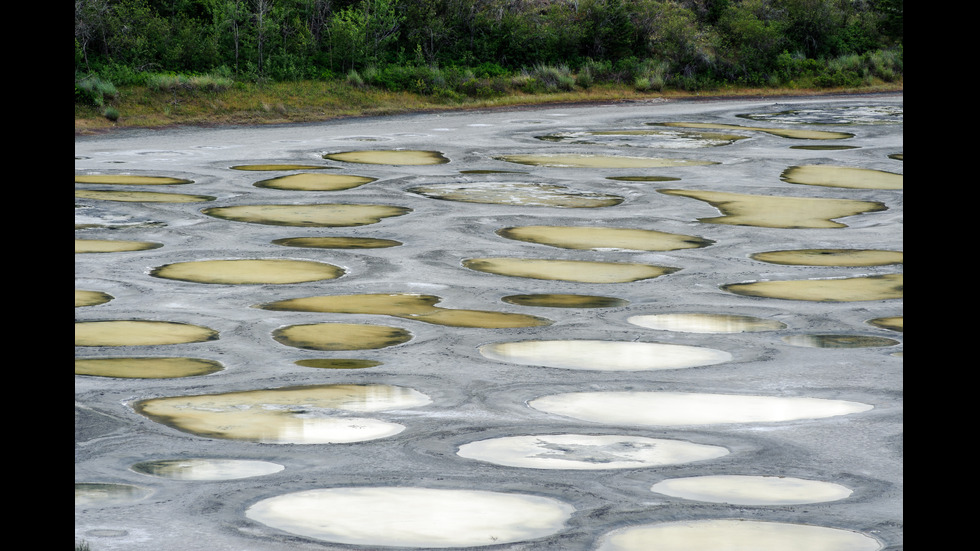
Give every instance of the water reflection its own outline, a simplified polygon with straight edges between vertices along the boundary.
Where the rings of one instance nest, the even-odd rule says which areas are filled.
[[[596,551],[702,551],[706,550],[717,551],[785,551],[800,548],[804,541],[806,551],[879,551],[882,545],[872,537],[856,532],[810,525],[758,521],[743,519],[721,519],[717,520],[698,520],[641,525],[615,530],[602,537]]]
[[[503,437],[473,442],[460,446],[457,455],[465,458],[478,460],[506,466],[540,469],[597,470],[626,469],[670,465],[709,460],[728,455],[729,451],[725,447],[697,444],[692,442],[632,436],[573,434],[552,434]]]
[[[879,124],[893,124],[903,122],[903,106],[876,105],[866,106],[825,106],[809,108],[792,109],[774,112],[742,114],[736,116],[753,120],[795,124],[818,124],[833,125],[852,124],[856,125]]]
[[[570,294],[526,294],[524,295],[513,295],[502,297],[502,301],[516,305],[536,307],[567,308],[606,308],[624,306],[630,301],[613,297]]]
[[[443,308],[435,305],[443,299],[433,295],[409,294],[364,294],[360,295],[338,295],[318,296],[283,300],[257,306],[265,310],[384,315],[439,325],[457,327],[502,328],[529,327],[551,325],[551,321],[541,317],[512,313],[480,310]]]
[[[586,421],[622,426],[672,426],[718,424],[780,422],[807,419],[817,419],[870,411],[874,406],[857,402],[816,398],[749,395],[626,391],[582,392],[551,395],[528,401],[529,406],[540,411]]]
[[[904,316],[892,316],[890,317],[885,317],[868,320],[869,324],[882,328],[900,332],[903,332],[904,328]]]
[[[126,484],[104,483],[79,483],[75,482],[75,507],[95,507],[128,504],[139,501],[151,495],[152,491],[146,488]]]
[[[284,470],[284,465],[263,461],[232,459],[221,459],[191,458],[185,459],[160,460],[141,462],[133,465],[131,469],[139,473],[157,477],[181,480],[208,481],[233,480],[273,474]]]
[[[516,364],[582,370],[617,371],[639,371],[686,368],[718,364],[730,361],[732,357],[731,353],[708,348],[680,345],[626,341],[572,340],[547,340],[492,343],[479,347],[480,353],[488,359]]]
[[[672,127],[705,129],[724,130],[741,130],[767,133],[781,137],[793,139],[824,140],[846,139],[855,137],[852,133],[797,129],[772,128],[752,126],[745,126],[730,124],[683,122],[669,122],[667,123],[646,123],[653,125],[660,125]]]
[[[732,144],[747,137],[742,135],[718,132],[673,130],[669,129],[642,129],[636,130],[575,131],[559,132],[536,137],[544,141],[575,144],[654,148],[685,149],[722,146]]]
[[[595,208],[613,206],[625,201],[622,196],[574,190],[565,186],[550,184],[511,182],[482,182],[476,183],[432,184],[413,187],[407,191],[434,199],[472,203],[563,208]]]
[[[786,505],[816,503],[840,500],[851,496],[852,490],[839,484],[782,476],[713,475],[684,478],[668,479],[653,485],[650,490],[662,494],[685,499],[716,503],[724,503],[738,505]]]
[[[292,247],[307,248],[346,249],[368,249],[393,247],[403,245],[398,241],[386,239],[349,237],[297,237],[295,238],[285,238],[273,240],[273,244]]]
[[[467,490],[396,487],[354,487],[310,490],[287,494],[259,501],[246,510],[247,518],[293,534],[318,540],[359,546],[444,548],[492,545],[533,540],[550,536],[562,530],[574,511],[573,507],[554,499],[524,494]]]
[[[234,392],[206,395],[164,397],[140,401],[134,404],[135,411],[155,421],[197,436],[277,444],[310,444],[359,442],[392,436],[405,429],[401,424],[349,414],[413,408],[431,404],[431,398],[413,389],[381,384],[361,385],[318,385]]]
[[[819,348],[856,348],[893,346],[901,343],[896,340],[884,337],[861,335],[819,334],[808,335],[803,334],[786,336],[781,339],[792,346]]]
[[[774,320],[769,320],[751,316],[701,313],[677,313],[671,314],[638,315],[629,317],[627,321],[632,324],[651,329],[680,332],[701,333],[735,333],[748,332],[775,331],[787,328],[784,323]]]
[[[360,369],[378,366],[383,363],[379,361],[358,359],[306,359],[293,362],[299,366],[323,369]]]
[[[559,168],[654,168],[699,166],[717,164],[716,162],[696,160],[625,156],[576,154],[521,154],[499,156],[494,158],[503,161],[528,165]]]
[[[254,164],[240,165],[229,167],[234,170],[251,171],[282,171],[305,170],[312,170],[335,169],[336,167],[322,165],[292,164],[282,164],[271,163],[267,164]]]

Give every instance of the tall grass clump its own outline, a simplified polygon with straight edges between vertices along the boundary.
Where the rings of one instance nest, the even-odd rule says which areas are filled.
[[[365,86],[365,82],[363,78],[359,72],[355,69],[351,69],[347,74],[345,79],[347,84],[357,88],[361,88]]]
[[[667,72],[669,68],[669,63],[657,60],[647,59],[639,63],[635,69],[633,83],[635,89],[642,92],[649,91],[662,91],[666,83],[667,76]]]
[[[113,83],[96,76],[89,76],[75,79],[75,102],[85,104],[93,105],[99,107],[105,105],[106,99],[114,99],[118,96],[118,91]]]
[[[217,92],[229,89],[234,83],[231,78],[215,74],[191,75],[161,73],[147,75],[146,82],[147,87],[156,91],[176,92],[181,90],[186,91],[198,91]]]

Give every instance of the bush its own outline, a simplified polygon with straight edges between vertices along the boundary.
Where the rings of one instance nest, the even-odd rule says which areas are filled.
[[[567,65],[552,66],[539,63],[535,65],[529,73],[532,78],[536,80],[543,86],[545,91],[550,92],[558,90],[568,91],[573,89],[575,84],[575,79]]]
[[[111,121],[116,122],[119,117],[119,113],[117,109],[109,105],[105,110],[103,114],[105,118]]]
[[[813,80],[816,86],[823,87],[854,87],[862,84],[862,78],[858,73],[852,70],[845,70],[838,68],[834,70],[829,70],[825,73],[818,76]]]

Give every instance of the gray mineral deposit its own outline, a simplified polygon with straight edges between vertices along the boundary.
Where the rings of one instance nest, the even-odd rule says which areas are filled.
[[[353,118],[301,125],[127,130],[75,137],[75,539],[96,551],[336,551],[461,548],[501,551],[903,550],[903,97],[900,93],[839,96],[640,101]]]

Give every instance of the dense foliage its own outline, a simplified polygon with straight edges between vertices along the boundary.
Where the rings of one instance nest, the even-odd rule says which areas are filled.
[[[151,75],[202,75],[239,81],[352,79],[393,89],[433,93],[494,94],[496,79],[525,75],[527,86],[585,86],[608,79],[652,88],[669,85],[692,90],[727,83],[750,86],[785,85],[802,79],[826,86],[856,84],[870,77],[886,80],[902,78],[903,0],[75,0],[76,101],[98,101],[98,81],[119,85],[146,84]]]

